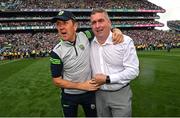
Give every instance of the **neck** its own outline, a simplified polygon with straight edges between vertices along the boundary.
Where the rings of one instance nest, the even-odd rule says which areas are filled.
[[[71,40],[68,41],[71,42],[72,42],[72,43],[76,41],[76,34],[74,34]]]
[[[110,31],[108,34],[104,35],[101,37],[96,37],[98,42],[101,44],[104,44],[105,43],[107,39],[110,34]]]
[[[97,39],[98,43],[100,44],[104,44],[107,38],[105,39]]]

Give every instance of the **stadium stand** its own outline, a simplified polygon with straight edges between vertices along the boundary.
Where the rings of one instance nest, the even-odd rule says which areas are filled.
[[[180,47],[180,40],[179,35],[169,32],[160,31],[153,28],[165,26],[161,23],[154,20],[161,18],[156,13],[163,13],[166,11],[161,7],[151,3],[146,0],[122,0],[117,2],[116,0],[52,0],[1,0],[0,9],[0,49],[1,59],[26,58],[28,58],[35,54],[35,55],[40,57],[47,56],[51,50],[51,48],[59,41],[54,25],[49,21],[53,16],[57,14],[60,9],[66,9],[73,12],[77,18],[79,25],[79,30],[85,30],[90,28],[89,21],[89,16],[92,8],[101,7],[106,8],[110,17],[112,21],[113,26],[122,29],[123,33],[128,35],[132,37],[138,50],[148,50],[165,49],[169,43],[173,47]],[[170,22],[169,26],[174,28],[174,24]]]
[[[173,32],[177,33],[180,33],[180,20],[172,20],[174,21],[169,21],[168,20],[167,25]]]

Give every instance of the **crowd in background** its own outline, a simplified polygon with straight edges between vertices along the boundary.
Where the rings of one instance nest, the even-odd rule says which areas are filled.
[[[21,26],[52,26],[54,25],[50,22],[40,21],[36,22],[8,22],[0,23],[0,27],[6,27]],[[130,21],[126,20],[113,20],[112,23],[114,25],[136,25],[151,24],[162,24],[157,21],[149,20],[144,21],[132,20],[133,21],[129,20]],[[84,21],[80,20],[82,21],[78,21],[79,26],[86,26],[86,25],[90,26],[90,22],[88,21]]]
[[[34,57],[32,58],[38,57],[42,57],[49,56],[49,54],[52,48],[56,43],[57,45],[58,40],[59,40],[56,34],[57,33],[44,32],[40,32],[42,33],[20,33],[8,34],[10,33],[4,34],[0,34],[0,53],[2,57],[2,54],[4,59],[22,58],[27,58]]]
[[[170,20],[172,21],[168,21],[168,23],[171,23],[175,25],[180,27],[180,20]]]
[[[102,7],[108,9],[114,8],[127,9],[149,9],[161,10],[163,9],[159,6],[155,5],[152,3],[146,0],[119,0],[121,1],[113,0],[2,0],[2,4],[3,3],[10,7],[9,8],[18,10],[29,9],[53,9],[66,8],[64,9],[70,8],[74,8],[87,9],[91,8]]]
[[[123,33],[128,35],[129,36],[134,40],[134,44],[135,44],[137,50],[155,50],[171,48],[180,48],[180,36],[177,34],[170,32],[158,30],[124,30]]]
[[[0,34],[0,40],[1,58],[7,59],[18,58],[28,58],[32,57],[32,58],[36,57],[49,56],[49,53],[54,45],[56,45],[60,39],[58,38],[57,33],[44,32],[40,32],[38,33],[28,33]],[[157,30],[122,30],[123,33],[131,37],[134,41],[137,50],[152,50],[163,49],[167,49],[168,46],[171,46],[171,48],[180,48],[180,36],[174,33]]]
[[[175,30],[175,31],[180,33],[180,20],[172,20],[167,22],[167,26],[172,29]]]
[[[53,32],[47,32],[19,33],[0,33],[0,60],[5,59],[28,58],[43,57],[48,56],[53,46],[56,45],[59,40],[56,32],[52,33]],[[88,8],[102,7],[107,9],[111,8],[142,9],[162,10],[162,8],[151,3],[146,0],[123,0],[119,1],[115,0],[61,0],[1,0],[0,7],[5,5],[12,6],[7,8],[18,10],[29,9],[53,9],[58,8],[56,9],[63,8],[65,9],[70,8],[77,8],[81,9]],[[150,27],[151,30],[132,30],[128,29],[126,30],[122,30],[124,34],[130,36],[134,41],[137,50],[154,50],[161,49],[180,48],[180,36],[174,33],[156,30],[152,30]],[[128,17],[143,17],[143,20],[136,19],[136,20],[127,19],[123,20],[115,19],[112,20],[112,24],[121,25],[133,25],[162,24],[154,20],[145,17],[160,17],[155,14],[137,14],[127,14]],[[37,21],[17,22],[12,21],[10,22],[0,22],[0,27],[35,26],[54,26],[50,21],[42,20]],[[86,20],[78,20],[79,26],[86,26],[84,27],[90,26],[90,22]],[[123,17],[122,15],[114,14],[112,18],[119,17]],[[180,25],[179,21],[172,22],[178,26]],[[50,16],[46,17],[42,16],[37,16],[35,17],[49,18],[50,20]],[[88,16],[78,16],[83,18]],[[29,17],[30,16],[24,16],[24,18]],[[23,16],[19,17],[22,18]]]

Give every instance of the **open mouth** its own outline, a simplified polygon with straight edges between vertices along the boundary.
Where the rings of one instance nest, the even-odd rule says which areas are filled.
[[[67,32],[61,32],[60,36],[61,34],[61,37],[66,38],[67,34]]]
[[[100,30],[96,30],[97,33],[99,33],[103,31],[101,28]]]
[[[63,35],[67,34],[67,32],[61,32],[62,36]]]

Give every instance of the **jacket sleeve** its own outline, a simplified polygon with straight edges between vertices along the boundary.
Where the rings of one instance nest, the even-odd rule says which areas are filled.
[[[62,76],[63,74],[63,63],[59,56],[53,51],[51,51],[50,60],[50,62],[51,74],[53,78]]]
[[[87,30],[83,32],[86,36],[90,42],[94,39],[94,32],[93,34],[92,30]]]

